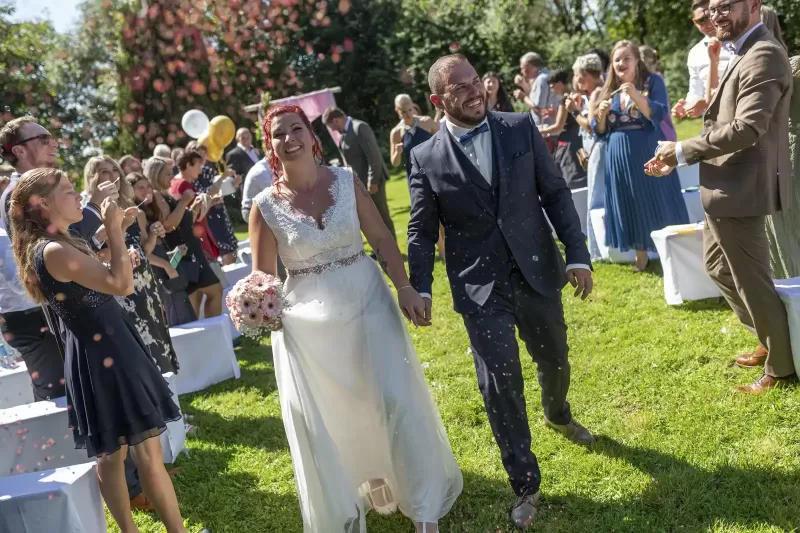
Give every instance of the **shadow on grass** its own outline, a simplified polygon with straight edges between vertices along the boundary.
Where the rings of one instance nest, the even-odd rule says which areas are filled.
[[[269,416],[250,416],[243,414],[230,418],[225,418],[214,412],[194,410],[194,417],[192,424],[196,426],[195,440],[202,442],[211,443],[221,446],[241,446],[258,449],[271,450],[288,450],[288,444],[285,437],[283,422],[279,417]]]
[[[233,452],[208,449],[193,449],[190,456],[180,461],[181,471],[173,481],[177,492],[183,516],[195,523],[200,523],[214,533],[251,533],[271,531],[302,531],[302,522],[295,493],[277,494],[267,486],[268,481],[252,473],[230,469]]]
[[[608,457],[625,461],[651,477],[652,481],[640,496],[633,499],[614,502],[599,502],[579,496],[554,497],[546,500],[538,521],[542,525],[547,525],[554,531],[580,530],[583,523],[592,524],[597,531],[613,529],[618,532],[671,531],[711,531],[722,525],[761,530],[766,524],[782,531],[792,531],[800,525],[800,475],[762,469],[722,465],[710,470],[695,466],[684,460],[650,449],[628,446],[610,438],[599,437],[595,451]]]
[[[678,309],[693,312],[720,311],[732,311],[726,301],[721,297],[714,298],[692,301],[688,301],[679,306]]]

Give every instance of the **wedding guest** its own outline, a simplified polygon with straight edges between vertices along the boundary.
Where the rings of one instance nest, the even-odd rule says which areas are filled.
[[[587,53],[587,55],[593,54],[597,56],[601,60],[603,72],[603,81],[605,81],[605,73],[607,72],[610,65],[610,59],[609,55],[606,50],[598,48],[591,48]]]
[[[693,14],[693,22],[695,26],[705,37],[690,50],[687,60],[687,65],[689,72],[689,90],[685,99],[680,99],[672,109],[672,115],[677,119],[701,117],[708,106],[707,93],[708,82],[710,71],[710,63],[707,49],[711,41],[716,35],[716,29],[708,14],[709,0],[693,0],[691,7]],[[722,77],[732,56],[727,49],[723,49],[717,71],[718,75]]]
[[[388,169],[383,159],[379,146],[372,129],[367,123],[349,116],[340,109],[335,107],[329,107],[323,115],[323,123],[327,126],[340,133],[341,137],[338,148],[346,165],[351,167],[358,178],[367,188],[379,212],[384,223],[392,235],[396,238],[395,227],[388,206],[386,192],[386,183],[390,177]]]
[[[86,449],[88,458],[97,458],[100,489],[112,515],[122,531],[136,531],[125,481],[123,462],[130,451],[137,466],[145,490],[170,533],[186,533],[171,480],[164,467],[159,436],[168,422],[180,419],[180,412],[172,399],[172,394],[128,316],[113,297],[129,295],[134,289],[131,261],[126,250],[122,226],[125,214],[111,199],[103,203],[102,212],[111,258],[110,268],[96,258],[84,242],[70,237],[68,228],[82,217],[80,198],[66,174],[54,168],[28,170],[12,193],[11,210],[14,250],[26,291],[36,302],[49,304],[65,328],[66,383],[69,419],[76,447]]]
[[[270,186],[272,182],[273,175],[269,161],[264,157],[249,169],[244,181],[242,193],[241,213],[244,221],[249,220],[250,211],[253,205],[253,199],[262,191]]]
[[[648,253],[656,251],[650,232],[672,225],[689,223],[689,219],[677,172],[673,171],[668,176],[657,178],[645,175],[644,164],[656,150],[659,142],[664,140],[660,124],[668,111],[666,88],[662,79],[650,73],[640,56],[638,47],[629,41],[621,41],[612,49],[612,62],[593,121],[594,130],[600,138],[605,139],[606,211],[605,215],[606,245],[623,251],[636,250],[634,272],[643,272],[648,262]]]
[[[784,40],[782,30],[776,13],[772,7],[762,4],[760,9],[761,13],[761,20],[767,28],[784,48],[788,50],[788,48]]]
[[[233,264],[236,260],[236,253],[238,249],[238,241],[235,235],[233,225],[226,208],[220,196],[220,201],[213,202],[206,217],[208,227],[215,241],[215,245],[218,249],[218,254],[223,265]],[[208,160],[208,151],[206,147],[192,140],[187,147],[187,151],[193,151],[202,156],[201,170],[198,176],[193,182],[193,186],[197,192],[206,193],[212,197],[219,196],[225,178],[233,178],[232,185],[236,189],[242,184],[243,176],[234,176],[234,172],[230,167],[220,175],[213,163]],[[208,258],[216,261],[217,255]]]
[[[123,171],[124,175],[134,172],[141,172],[143,168],[141,160],[131,155],[126,155],[120,158],[118,162]]]
[[[640,54],[644,63],[653,75],[660,77],[663,82],[665,77],[659,72],[659,60],[657,51],[649,46],[644,45],[639,47]],[[671,115],[667,114],[660,124],[663,135],[666,141],[677,141],[677,133],[673,124]],[[667,96],[667,108],[670,109],[669,100]]]
[[[168,145],[164,144],[159,144],[154,147],[153,156],[157,157],[161,157],[167,159],[171,158],[171,151]]]
[[[568,111],[569,101],[569,74],[566,70],[560,69],[551,73],[548,77],[548,82],[551,93],[562,98],[557,110],[556,121],[551,125],[540,126],[539,131],[542,135],[555,137],[557,145],[553,155],[563,177],[570,189],[586,187],[586,171],[581,165],[578,158],[578,153],[583,144],[580,134],[580,127],[575,117]]]
[[[130,295],[117,297],[118,303],[128,313],[153,360],[162,373],[177,372],[178,368],[177,356],[172,345],[168,330],[167,323],[155,275],[147,257],[155,247],[157,235],[163,231],[161,223],[154,223],[151,233],[144,214],[133,201],[134,197],[132,186],[122,175],[122,170],[114,160],[107,156],[99,156],[88,159],[84,169],[84,181],[87,192],[92,193],[101,183],[115,183],[119,194],[118,204],[120,208],[125,210],[125,242],[129,250],[136,254],[133,274],[135,291]]]
[[[203,316],[207,318],[218,316],[222,313],[222,300],[223,292],[218,273],[211,265],[219,255],[219,250],[206,218],[210,205],[222,201],[218,195],[210,199],[206,194],[198,195],[193,183],[201,173],[204,157],[199,153],[191,150],[184,153],[178,161],[179,175],[171,179],[168,189],[173,201],[168,203],[171,210],[178,210],[186,213],[176,222],[166,225],[166,231],[170,232],[166,240],[173,245],[186,244],[190,253],[193,257],[192,266],[196,266],[187,291],[196,316],[201,316],[201,306],[204,294],[206,298],[205,312]],[[188,197],[193,199],[192,208],[187,210],[188,202],[181,210],[178,202]],[[164,183],[160,181],[168,176],[165,170],[158,175],[159,186],[164,187]],[[159,187],[153,182],[154,190],[166,190]]]
[[[398,166],[403,159],[405,159],[407,178],[410,174],[411,168],[411,151],[417,146],[431,138],[439,128],[439,122],[427,116],[419,116],[418,108],[407,94],[400,94],[395,99],[395,110],[402,121],[390,132],[391,162],[393,166]],[[444,260],[445,256],[443,228],[440,224],[440,237],[437,245],[439,257]]]
[[[789,151],[791,159],[792,197],[789,208],[770,215],[767,220],[767,232],[770,245],[773,274],[775,279],[785,279],[800,277],[800,241],[797,237],[800,233],[800,54],[790,59],[793,78],[793,88],[790,105],[789,118]]]
[[[726,0],[711,0],[708,11],[716,27],[719,40],[732,44],[736,58],[722,78],[716,95],[704,118],[704,127],[700,135],[682,142],[663,144],[654,158],[645,164],[649,172],[657,176],[670,172],[676,165],[699,164],[701,195],[706,213],[704,235],[704,256],[706,271],[717,285],[742,324],[757,335],[760,344],[756,351],[737,357],[736,365],[742,367],[764,367],[764,373],[755,382],[735,389],[745,394],[761,394],[769,389],[788,386],[796,382],[786,310],[775,290],[770,263],[769,248],[765,225],[767,216],[781,211],[791,205],[791,166],[788,130],[793,79],[789,59],[784,47],[761,21],[760,0],[733,2]]]
[[[596,209],[605,209],[605,174],[604,165],[605,145],[603,140],[595,138],[591,126],[591,115],[600,100],[603,82],[603,61],[597,54],[592,53],[579,57],[573,65],[573,83],[580,97],[578,105],[578,99],[571,97],[571,102],[576,102],[568,109],[581,127],[581,134],[583,141],[584,157],[587,173],[588,203],[587,214]],[[587,216],[587,235],[589,252],[592,260],[597,261],[603,258],[594,231],[591,216]]]
[[[503,86],[498,74],[494,72],[487,72],[482,78],[483,83],[487,94],[487,107],[489,111],[510,112],[514,111],[513,106]]]
[[[515,78],[515,82],[519,89],[515,90],[515,97],[526,104],[530,108],[537,126],[548,126],[554,124],[556,119],[556,109],[560,104],[561,98],[552,94],[547,80],[550,72],[541,56],[533,51],[522,56],[520,60],[520,73]],[[553,153],[556,147],[555,137],[545,138],[549,152]]]
[[[263,158],[263,152],[257,147],[253,145],[253,138],[249,129],[245,128],[240,128],[236,134],[237,146],[226,154],[225,159],[227,166],[233,169],[236,175],[245,177],[254,165]]]
[[[393,166],[398,166],[405,158],[407,174],[410,170],[409,154],[411,150],[418,145],[427,140],[438,130],[439,126],[437,122],[428,116],[421,115],[415,110],[419,109],[408,94],[398,94],[395,99],[395,110],[400,118],[400,123],[393,128],[390,133],[390,161]]]
[[[173,170],[173,176],[178,175],[179,171],[177,167],[177,161],[184,152],[184,148],[177,147],[172,150],[171,154],[171,158],[166,159],[170,159],[173,163],[172,172]]]

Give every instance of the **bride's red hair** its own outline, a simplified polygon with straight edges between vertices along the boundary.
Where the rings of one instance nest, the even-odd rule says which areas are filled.
[[[272,149],[271,141],[272,139],[271,130],[273,121],[278,117],[287,114],[294,114],[298,115],[309,131],[312,137],[312,154],[315,160],[319,163],[322,159],[322,149],[319,140],[314,132],[313,126],[304,112],[299,106],[291,105],[280,105],[269,108],[262,121],[261,128],[265,146],[265,150],[269,158],[269,163],[273,172],[273,183],[277,183],[280,179],[283,171],[282,165],[278,157]]]

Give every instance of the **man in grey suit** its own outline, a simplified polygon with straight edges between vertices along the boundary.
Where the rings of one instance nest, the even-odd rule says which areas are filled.
[[[346,165],[351,167],[356,177],[360,179],[367,188],[384,222],[392,235],[396,237],[395,228],[388,208],[385,184],[389,177],[389,171],[383,159],[375,136],[369,125],[363,121],[351,118],[340,109],[332,106],[326,110],[322,117],[324,124],[342,135],[339,145],[339,149]]]
[[[487,112],[485,87],[472,65],[460,54],[440,58],[430,69],[431,102],[446,115],[445,125],[433,137],[412,150],[409,183],[412,205],[408,233],[408,253],[411,284],[425,299],[427,322],[431,317],[433,273],[440,221],[444,227],[447,256],[446,265],[456,312],[461,314],[467,331],[485,407],[511,485],[517,496],[511,510],[511,520],[520,530],[530,526],[536,513],[541,475],[531,444],[516,330],[537,364],[545,424],[577,444],[592,445],[593,435],[573,419],[567,397],[570,381],[567,334],[560,292],[569,280],[585,299],[592,290],[590,258],[569,188],[561,176],[530,114]],[[553,238],[548,217],[565,248],[566,264]]]
[[[655,157],[647,163],[647,172],[661,176],[676,165],[700,164],[701,195],[705,211],[704,252],[706,269],[744,326],[756,334],[761,343],[756,352],[738,357],[736,364],[743,367],[765,366],[763,375],[752,384],[736,388],[740,393],[759,394],[770,388],[786,386],[795,380],[786,311],[774,287],[770,262],[770,252],[765,227],[765,217],[791,205],[791,170],[788,130],[792,77],[787,52],[761,21],[760,0],[711,0],[708,11],[719,37],[732,54],[732,59],[705,114],[703,130],[699,136],[679,143],[663,143]]]

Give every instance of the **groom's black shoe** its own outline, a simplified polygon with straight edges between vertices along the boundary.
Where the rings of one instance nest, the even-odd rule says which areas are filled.
[[[577,444],[585,446],[592,446],[596,443],[595,439],[590,432],[573,418],[570,422],[564,425],[555,424],[544,417],[544,422],[546,426],[562,434],[569,440]]]
[[[510,517],[513,524],[519,529],[523,530],[533,526],[540,500],[540,492],[538,491],[533,494],[524,493],[524,495],[517,498],[510,512]]]

